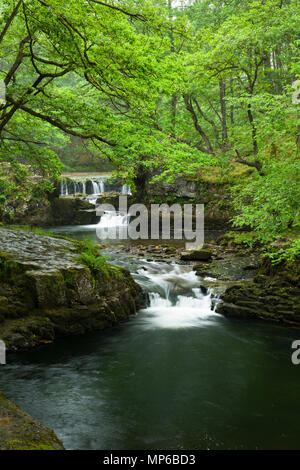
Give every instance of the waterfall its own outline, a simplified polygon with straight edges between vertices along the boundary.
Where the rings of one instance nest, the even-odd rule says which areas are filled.
[[[105,182],[104,180],[100,180],[99,182],[100,190],[100,194],[103,194],[105,191]]]
[[[93,193],[93,195],[99,194],[99,188],[98,184],[94,181],[92,181]]]
[[[103,240],[107,239],[112,240],[124,240],[128,238],[128,232],[127,234],[128,229],[129,215],[125,214],[121,214],[116,211],[108,212],[107,210],[101,217],[100,221],[96,227],[96,233],[98,238]]]
[[[68,176],[68,180],[62,180],[60,184],[60,196],[79,195],[83,194],[89,196],[98,196],[110,191],[117,192],[124,195],[131,195],[131,189],[128,185],[123,185],[119,182],[112,181],[109,179],[110,175],[89,175],[85,176],[77,177]]]
[[[62,180],[60,184],[60,189],[61,187],[60,193],[61,191],[61,196],[68,196],[68,185],[66,180]]]
[[[126,215],[121,214],[116,211],[110,212],[107,211],[102,215],[99,223],[98,224],[98,228],[107,228],[121,226],[127,226],[128,224],[128,217],[129,217],[126,213]]]
[[[135,278],[149,294],[150,306],[144,310],[145,315],[145,327],[172,328],[183,328],[207,325],[214,321],[213,317],[218,316],[212,306],[212,291],[203,292],[199,285],[199,280],[194,271],[185,271],[187,267],[176,265],[165,265],[161,263],[145,261],[144,267],[138,270]]]
[[[126,195],[132,195],[131,188],[129,186],[125,185],[123,185],[122,188],[121,194]]]

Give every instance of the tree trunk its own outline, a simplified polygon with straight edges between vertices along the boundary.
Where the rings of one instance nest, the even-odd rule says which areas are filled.
[[[221,114],[222,120],[222,138],[224,147],[227,144],[228,140],[227,120],[226,113],[226,103],[225,99],[226,87],[224,82],[222,78],[221,77],[219,81],[220,97]]]
[[[258,151],[257,139],[256,134],[256,127],[255,125],[251,107],[251,104],[248,104],[248,111],[247,109],[248,117],[249,121],[252,128],[252,138],[254,154],[257,155]]]
[[[136,170],[136,175],[134,179],[134,182],[136,190],[134,194],[134,197],[137,203],[143,202],[144,201],[148,199],[149,182],[150,178],[150,173],[149,169],[142,164],[138,164]]]

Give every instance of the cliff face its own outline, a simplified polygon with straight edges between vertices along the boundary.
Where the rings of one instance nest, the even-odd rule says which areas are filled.
[[[0,450],[62,450],[64,449],[63,445],[51,429],[48,428],[26,413],[22,411],[19,407],[5,398],[0,391]]]
[[[37,201],[31,201],[21,209],[19,205],[19,212],[15,214],[13,220],[14,224],[28,225],[31,226],[44,227],[64,225],[88,225],[97,223],[98,219],[95,207],[96,206],[78,197],[63,198],[48,196],[49,199],[45,196]]]
[[[233,215],[232,209],[230,205],[230,198],[229,185],[221,181],[210,181],[192,180],[182,177],[178,177],[174,183],[169,183],[157,182],[149,185],[148,194],[151,202],[164,203],[162,202],[174,203],[178,202],[182,203],[205,204],[205,225],[206,229],[224,229],[230,227],[230,220]]]
[[[6,344],[7,350],[15,350],[33,347],[42,343],[52,342],[55,338],[70,335],[82,334],[88,331],[99,330],[112,326],[126,319],[144,305],[142,290],[134,281],[127,270],[107,266],[102,270],[93,270],[81,263],[77,244],[67,240],[38,235],[20,230],[11,230],[0,228],[0,337]]]

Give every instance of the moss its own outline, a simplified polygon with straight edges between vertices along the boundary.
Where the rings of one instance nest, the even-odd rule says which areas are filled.
[[[281,276],[280,283],[274,283],[274,279],[267,276],[258,275],[255,279],[256,282],[240,283],[229,288],[222,297],[223,302],[218,307],[218,312],[227,316],[260,318],[262,320],[281,322],[288,325],[299,325],[300,321],[300,303],[299,299],[300,289],[290,283],[285,286],[282,285],[284,281]]]
[[[206,182],[211,184],[215,184],[224,185],[224,183],[230,184],[241,180],[241,178],[246,178],[253,173],[254,169],[235,162],[231,162],[223,168],[211,166],[212,167],[206,167],[197,171],[195,175],[185,177],[189,181],[195,181]]]
[[[4,251],[0,251],[0,280],[3,280],[7,282],[13,282],[19,275],[24,273],[24,270],[21,264],[13,260],[11,255],[8,253]]]
[[[9,230],[1,229],[6,251],[8,251],[12,241],[17,243],[13,247],[18,246],[20,251],[16,265],[11,264],[15,251],[4,253],[2,258],[5,262],[5,272],[0,270],[0,336],[6,343],[8,350],[21,350],[35,347],[40,344],[51,342],[56,338],[69,335],[82,334],[88,331],[102,329],[125,319],[138,308],[144,306],[142,291],[134,282],[127,270],[111,266],[99,254],[99,244],[58,242],[35,235],[30,235]],[[90,267],[79,262],[78,258],[85,252],[91,253],[93,259],[100,260],[99,265]],[[49,262],[48,253],[51,257]],[[9,270],[11,275],[7,276]]]
[[[0,450],[60,450],[64,448],[62,444],[52,430],[43,425],[22,410],[16,405],[5,398],[0,391],[0,422],[2,418],[2,426],[0,426]]]

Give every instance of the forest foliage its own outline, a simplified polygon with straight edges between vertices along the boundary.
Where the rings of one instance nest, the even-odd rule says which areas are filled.
[[[3,0],[0,7],[0,75],[6,94],[0,103],[0,161],[12,163],[17,171],[24,172],[22,164],[31,166],[31,170],[43,176],[46,184],[59,175],[62,167],[59,157],[74,140],[79,138],[93,158],[105,159],[123,175],[132,186],[138,173],[142,169],[159,171],[161,178],[170,181],[180,174],[191,175],[204,172],[208,166],[232,171],[236,162],[254,169],[250,176],[244,177],[232,188],[234,204],[238,214],[233,222],[237,226],[249,225],[266,246],[279,236],[291,236],[294,241],[290,249],[293,257],[299,252],[299,152],[300,148],[299,97],[300,84],[299,37],[300,12],[298,0],[70,0],[66,3],[56,0]],[[2,203],[9,196],[11,183],[4,173],[0,179]]]

